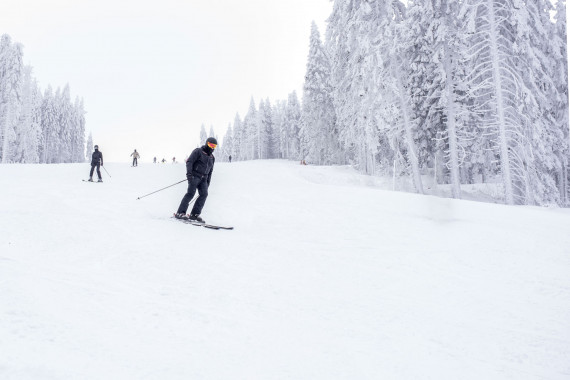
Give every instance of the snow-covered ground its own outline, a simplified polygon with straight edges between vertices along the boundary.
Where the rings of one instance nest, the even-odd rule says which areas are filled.
[[[107,164],[103,184],[81,182],[88,174],[89,164],[47,165],[0,165],[0,379],[570,379],[570,210],[515,207],[387,191],[392,184],[359,175],[347,167],[313,167],[285,161],[217,163],[203,217],[209,222],[236,226],[234,231],[216,231],[184,224],[171,218],[185,191],[184,183],[137,201],[138,197],[186,178],[184,164],[142,164],[133,169],[127,164]]]

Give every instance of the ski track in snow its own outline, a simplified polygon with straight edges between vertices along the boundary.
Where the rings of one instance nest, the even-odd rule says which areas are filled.
[[[140,200],[136,198],[186,178],[182,164],[106,164],[102,184],[85,183],[89,164],[45,165],[0,165],[0,379],[561,379],[570,379],[570,210],[507,206],[388,191],[390,182],[361,175],[346,167],[315,167],[277,160],[216,164],[203,216],[209,223],[235,226],[234,231],[214,230],[187,225],[171,218],[186,189],[185,182]]]

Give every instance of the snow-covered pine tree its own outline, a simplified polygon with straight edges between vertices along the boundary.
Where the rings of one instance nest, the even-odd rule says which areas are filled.
[[[22,59],[23,55],[21,44],[17,43],[13,44],[9,35],[5,34],[0,38],[0,142],[1,163],[14,162],[14,151],[16,147],[16,134],[15,127],[19,119],[21,90],[23,73],[23,63]]]
[[[264,144],[267,137],[265,127],[267,123],[265,111],[265,104],[262,98],[259,103],[258,110],[257,124],[256,141],[256,155],[258,159],[264,159],[265,157],[266,144]]]
[[[310,45],[303,91],[302,114],[302,125],[300,133],[301,149],[301,156],[308,161],[319,165],[337,163],[335,159],[338,151],[338,138],[335,127],[335,115],[333,103],[333,89],[331,83],[331,69],[330,61],[322,45],[318,28],[313,20],[311,27]]]
[[[270,158],[270,145],[272,129],[272,118],[271,105],[268,98],[266,101],[261,100],[259,106],[259,114],[258,118],[259,124],[259,136],[258,140],[259,148],[259,159],[266,159]]]
[[[351,48],[349,40],[348,25],[348,9],[354,7],[353,1],[347,1],[335,0],[333,3],[333,10],[327,21],[328,21],[326,36],[325,48],[330,59],[331,67],[331,85],[333,88],[333,103],[335,111],[336,120],[336,124],[339,134],[339,143],[342,145],[345,155],[342,160],[349,162],[354,162],[354,147],[351,147],[347,140],[348,133],[346,131],[351,127],[352,123],[355,118],[349,94],[352,80],[349,74],[349,61],[351,53]]]
[[[414,1],[409,4],[408,17],[400,31],[400,46],[406,46],[407,54],[412,64],[403,70],[408,70],[407,77],[412,79],[413,86],[408,86],[408,95],[413,103],[414,121],[421,121],[416,130],[415,140],[417,141],[420,165],[431,159],[435,162],[435,154],[440,158],[440,164],[444,164],[449,171],[453,198],[461,198],[461,180],[460,167],[463,166],[465,172],[471,172],[471,165],[467,165],[471,156],[471,150],[476,134],[470,121],[471,114],[468,108],[469,100],[468,93],[464,85],[466,76],[466,64],[469,60],[463,56],[467,49],[464,42],[466,38],[463,25],[461,2],[449,0],[435,1]],[[444,154],[440,154],[434,148],[441,145]],[[437,141],[436,137],[440,138],[440,143],[434,144],[430,141]]]
[[[530,146],[520,152],[526,152],[527,156],[520,159],[525,166],[526,181],[525,186],[526,204],[561,204],[564,163],[566,146],[565,139],[567,128],[557,122],[557,107],[564,107],[562,99],[566,97],[565,93],[560,94],[555,72],[562,67],[558,63],[567,59],[561,55],[560,43],[557,39],[556,28],[550,18],[550,12],[553,8],[550,0],[538,0],[528,3],[521,9],[516,5],[515,10],[517,37],[516,51],[520,58],[516,61],[524,81],[522,111],[525,116],[523,120],[524,133]]]
[[[243,158],[245,160],[250,160],[257,159],[258,149],[258,139],[259,127],[258,114],[253,97],[251,97],[248,111],[244,118],[243,122],[244,138],[242,142],[242,152],[244,153]]]
[[[94,144],[93,143],[92,133],[90,132],[88,136],[86,144],[85,157],[86,160],[89,161],[91,160],[91,157],[94,149],[93,148]]]
[[[40,123],[41,119],[40,109],[41,105],[41,93],[34,78],[32,76],[32,66],[25,66],[23,76],[21,98],[21,114],[16,129],[17,138],[15,162],[28,163],[39,163],[39,146],[41,131]]]
[[[54,93],[50,84],[44,92],[42,100],[41,112],[42,116],[41,122],[42,128],[42,144],[40,154],[42,164],[43,163],[59,163],[57,155],[59,143],[58,124],[58,117]]]
[[[286,157],[286,128],[285,117],[286,101],[282,100],[278,100],[272,108],[273,127],[272,140],[272,144],[274,151],[274,157],[282,159]]]
[[[293,92],[289,94],[285,111],[285,116],[286,140],[285,142],[286,158],[292,160],[300,160],[300,136],[299,134],[301,126],[301,107],[295,90]]]
[[[72,142],[74,147],[73,152],[72,162],[84,162],[85,158],[84,156],[85,142],[85,118],[84,101],[77,96],[74,105],[73,117],[74,119],[73,126],[74,124],[73,137]]]
[[[480,121],[494,145],[491,147],[499,158],[505,200],[507,204],[525,204],[526,192],[526,166],[524,158],[528,156],[524,150],[528,145],[523,128],[523,117],[518,106],[524,102],[522,94],[523,81],[517,61],[518,55],[515,50],[516,41],[515,13],[521,9],[515,7],[512,0],[469,0],[470,15],[466,30],[471,34],[469,54],[476,68],[471,75],[469,87],[475,98],[479,113],[483,116]]]
[[[556,13],[554,17],[555,23],[555,30],[551,40],[554,44],[554,48],[559,50],[559,55],[564,58],[556,61],[555,60],[554,77],[557,87],[558,96],[557,103],[554,105],[556,122],[563,131],[565,136],[564,141],[565,148],[562,160],[563,164],[561,187],[562,200],[565,206],[570,206],[570,137],[568,79],[568,69],[567,30],[566,7],[566,0],[558,0],[556,4]]]
[[[276,157],[275,152],[274,142],[275,140],[273,134],[275,129],[273,123],[274,123],[273,112],[273,108],[269,99],[270,98],[266,98],[264,105],[264,129],[265,133],[264,144],[264,150],[265,154],[264,158],[268,158],[270,159]]]
[[[238,113],[237,112],[234,119],[233,128],[233,149],[234,154],[232,154],[232,161],[239,161],[244,160],[243,147],[245,136],[244,137],[243,123]]]
[[[223,161],[228,161],[230,155],[233,159],[235,155],[234,150],[233,131],[231,123],[229,123],[228,126],[227,130],[225,136],[224,134],[223,143],[221,149],[221,158],[219,158]]]
[[[60,96],[57,100],[58,108],[59,141],[59,158],[58,162],[63,163],[71,163],[72,161],[74,147],[73,142],[74,119],[69,84],[66,84],[60,94]]]

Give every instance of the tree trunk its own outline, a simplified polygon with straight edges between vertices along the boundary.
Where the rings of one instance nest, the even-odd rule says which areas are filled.
[[[10,117],[10,104],[8,103],[5,105],[6,109],[4,128],[3,138],[2,157],[2,161],[1,161],[3,164],[8,162],[9,150],[9,139]]]
[[[398,89],[398,96],[404,124],[405,135],[405,139],[407,146],[408,156],[412,169],[413,181],[416,191],[421,194],[424,194],[419,167],[418,158],[416,153],[411,124],[410,119],[410,114],[405,97],[405,91],[398,68],[393,66],[396,82]]]
[[[459,168],[458,149],[456,127],[456,108],[454,88],[454,83],[452,70],[452,66],[449,47],[446,42],[444,49],[445,49],[445,57],[444,66],[446,73],[446,84],[447,100],[444,111],[447,117],[447,129],[449,148],[449,158],[451,182],[452,197],[457,199],[461,198],[461,186]]]
[[[505,109],[502,87],[502,79],[500,71],[500,66],[498,40],[499,36],[497,22],[495,16],[494,0],[487,0],[489,15],[490,31],[490,45],[492,60],[492,68],[494,87],[494,93],[496,101],[499,135],[500,160],[505,194],[505,203],[511,205],[515,204],[511,170],[509,156],[507,129],[505,114]]]

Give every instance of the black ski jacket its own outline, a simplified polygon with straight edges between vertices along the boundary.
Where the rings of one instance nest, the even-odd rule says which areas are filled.
[[[95,150],[92,155],[92,159],[91,163],[92,167],[94,165],[100,164],[103,165],[103,156],[101,152],[97,150]]]
[[[193,151],[189,157],[186,162],[187,174],[187,178],[194,177],[198,177],[203,179],[207,179],[208,186],[211,180],[214,165],[215,161],[215,157],[212,154],[212,150],[205,146],[200,147],[202,148],[197,148]]]

